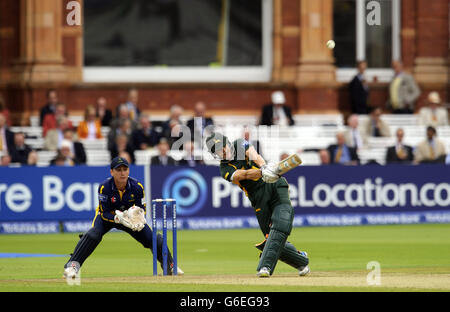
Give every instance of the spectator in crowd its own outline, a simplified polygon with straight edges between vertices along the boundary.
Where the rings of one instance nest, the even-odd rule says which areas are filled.
[[[421,92],[414,79],[412,75],[404,72],[402,62],[398,61],[393,61],[392,64],[395,74],[394,78],[391,82],[389,88],[389,104],[393,114],[410,114],[414,113],[415,103],[419,96],[420,96]]]
[[[139,118],[140,112],[138,108],[138,104],[139,94],[137,89],[133,88],[129,90],[128,95],[127,102],[123,104],[119,106],[117,111],[117,115],[119,115],[119,110],[120,106],[123,105],[127,107],[129,115],[127,116],[133,121],[137,122],[138,118]]]
[[[431,126],[428,126],[426,132],[427,138],[423,141],[419,143],[415,150],[415,154],[414,163],[444,163],[446,156],[446,149],[444,143],[437,138],[437,132],[435,128]]]
[[[170,147],[167,139],[163,138],[161,138],[157,146],[158,151],[158,155],[152,157],[151,160],[151,165],[165,165],[163,166],[170,165],[177,165],[177,162],[170,156],[168,154]]]
[[[116,137],[122,134],[127,136],[128,143],[133,146],[132,137],[133,129],[132,125],[132,121],[129,119],[122,119],[121,118],[119,127],[115,129],[111,128],[111,129],[108,135],[108,148],[110,151],[113,145],[116,141]]]
[[[105,97],[100,97],[97,99],[96,106],[96,117],[101,120],[101,125],[106,127],[110,126],[111,122],[113,118],[111,110],[107,108],[107,101]]]
[[[115,131],[116,130],[120,127],[124,120],[129,120],[130,122],[131,128],[132,130],[136,129],[138,125],[137,122],[129,118],[129,111],[128,107],[124,104],[123,104],[119,106],[118,111],[118,116],[112,120],[111,124],[110,125],[111,131]]]
[[[5,100],[4,99],[0,93],[0,113],[3,114],[4,117],[6,121],[6,125],[9,127],[13,126],[12,125],[12,122],[11,122],[9,110],[7,109]]]
[[[404,134],[404,130],[400,127],[396,132],[396,144],[393,146],[387,148],[386,157],[386,164],[408,164],[412,163],[414,159],[413,149],[411,146],[403,144]]]
[[[14,144],[14,133],[7,128],[6,119],[3,113],[0,113],[0,153],[2,152],[6,154],[9,154],[9,152],[12,148]]]
[[[63,140],[55,158],[51,160],[50,165],[74,166],[79,164],[75,158],[75,157],[71,150],[71,142],[67,140]]]
[[[367,68],[367,61],[359,61],[357,64],[358,74],[354,77],[349,86],[352,114],[368,114],[369,110],[368,104],[369,88],[368,84],[365,77],[365,72]]]
[[[330,164],[351,165],[358,165],[360,163],[356,148],[348,146],[345,142],[345,136],[343,132],[338,132],[336,135],[337,144],[330,145],[327,149],[329,153],[330,157]]]
[[[245,124],[243,131],[243,138],[248,142],[254,147],[258,154],[262,156],[261,144],[259,140],[257,139],[252,139],[252,132],[248,126],[246,125]]]
[[[436,127],[441,126],[445,126],[449,125],[448,114],[447,109],[441,106],[441,100],[440,96],[438,92],[430,92],[427,99],[428,103],[428,106],[422,107],[419,112],[419,123],[426,126],[431,126]]]
[[[55,112],[50,114],[45,115],[42,127],[43,131],[43,137],[47,137],[46,136],[49,130],[56,129],[57,127],[57,120],[59,116],[63,116],[68,117],[67,114],[66,106],[61,103],[57,103],[59,104],[56,104]],[[68,119],[67,118],[68,126],[69,127],[73,128],[72,122]]]
[[[350,147],[355,148],[358,150],[362,148],[366,143],[367,139],[365,133],[359,130],[359,119],[358,115],[354,114],[353,114],[348,117],[347,122],[347,128],[345,132],[344,133],[346,145]]]
[[[382,111],[381,109],[377,107],[372,109],[369,116],[369,120],[368,118],[364,126],[365,134],[368,137],[390,137],[391,135],[389,126],[386,122],[381,119]]]
[[[289,157],[290,155],[286,152],[282,152],[279,157],[279,161],[281,161]]]
[[[11,158],[11,162],[15,163],[19,163],[23,165],[36,165],[37,161],[37,153],[29,146],[25,142],[25,134],[22,132],[18,132],[14,134],[14,145],[10,152]]]
[[[99,139],[103,138],[101,130],[101,123],[100,119],[96,117],[96,110],[94,106],[88,105],[85,110],[84,121],[81,121],[77,129],[77,134],[79,139]]]
[[[9,154],[4,154],[0,156],[0,166],[4,167],[8,167],[11,163],[11,158]]]
[[[205,117],[206,108],[206,104],[200,100],[199,102],[195,103],[194,110],[194,117],[187,121],[187,127],[190,129],[191,139],[193,142],[196,137],[198,140],[198,145],[200,146],[202,141],[203,133],[206,127],[215,125],[211,117]]]
[[[188,141],[186,142],[185,142],[183,147],[185,152],[183,157],[178,163],[178,165],[185,166],[194,167],[198,165],[202,165],[204,164],[203,160],[199,159],[195,159],[195,155],[194,154],[195,150],[195,146],[193,142],[189,141]]]
[[[66,116],[62,115],[59,115],[56,120],[57,126],[55,129],[52,129],[48,130],[47,134],[44,139],[44,146],[46,150],[53,151],[57,151],[60,146],[62,141],[64,137],[64,130],[67,129],[72,129],[71,124],[71,123]]]
[[[119,133],[115,138],[114,142],[111,147],[110,150],[111,159],[113,159],[118,156],[122,153],[127,153],[131,161],[128,163],[135,163],[134,148],[131,142],[130,141],[130,137],[128,136],[124,133]]]
[[[286,101],[284,93],[281,91],[274,91],[271,96],[271,103],[263,107],[261,119],[260,124],[268,126],[274,125],[287,126],[293,126],[294,122],[291,111],[291,108],[286,105]]]
[[[132,139],[135,150],[144,150],[156,146],[159,140],[160,135],[155,130],[152,126],[149,116],[145,114],[141,114],[139,119],[140,127],[132,132]]]
[[[63,139],[68,142],[70,143],[70,149],[74,159],[75,159],[77,165],[78,164],[86,164],[87,160],[87,158],[84,146],[81,142],[75,140],[75,134],[73,129],[72,128],[68,128],[63,130]]]
[[[163,128],[162,132],[163,136],[167,139],[170,146],[176,141],[182,137],[182,133],[184,124],[181,120],[181,117],[184,111],[182,107],[178,105],[172,105],[170,109],[170,116],[167,121],[163,123],[162,128]]]
[[[40,126],[43,126],[44,120],[46,115],[49,114],[54,114],[56,110],[56,105],[59,103],[57,91],[54,89],[52,89],[47,92],[47,103],[40,111]]]
[[[326,149],[322,149],[318,151],[318,155],[319,153],[320,165],[329,165],[331,162],[330,158],[330,154],[328,150]]]

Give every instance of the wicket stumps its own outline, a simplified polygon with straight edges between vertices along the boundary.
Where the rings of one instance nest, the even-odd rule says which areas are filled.
[[[156,276],[158,272],[157,271],[157,257],[158,253],[157,246],[157,206],[159,205],[162,210],[162,228],[163,238],[162,255],[163,275],[168,275],[167,258],[168,258],[167,235],[167,208],[169,205],[169,211],[171,211],[172,217],[172,224],[173,246],[172,256],[173,258],[173,275],[177,275],[177,230],[176,205],[176,199],[153,199],[152,202],[152,210],[151,214],[152,222],[152,230],[153,262],[153,275]]]

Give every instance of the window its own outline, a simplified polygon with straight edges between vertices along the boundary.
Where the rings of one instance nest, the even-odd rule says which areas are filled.
[[[269,81],[271,72],[271,10],[272,0],[127,0],[84,0],[84,81],[127,82],[164,82],[179,81],[183,82],[202,81]]]
[[[339,81],[349,81],[356,72],[356,62],[360,60],[366,60],[368,64],[368,69],[367,74],[369,81],[376,79],[380,81],[390,81],[392,77],[391,61],[400,59],[400,0],[334,0],[334,36],[336,43],[334,54],[338,68],[337,75]],[[375,19],[378,23],[374,24],[368,23],[374,19],[374,12],[378,14]]]

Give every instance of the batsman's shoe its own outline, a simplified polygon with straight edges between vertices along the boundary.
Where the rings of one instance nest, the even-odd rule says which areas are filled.
[[[299,276],[306,276],[309,272],[310,274],[310,269],[308,265],[304,266],[299,268]],[[301,251],[300,254],[307,258],[308,256],[307,252]]]
[[[264,268],[261,268],[257,274],[257,276],[262,278],[267,277],[265,278],[270,277],[270,270],[266,267],[262,267]]]
[[[179,267],[177,267],[177,275],[184,275],[184,271]],[[174,273],[173,267],[172,266],[171,270],[172,276]]]
[[[77,277],[80,269],[80,265],[79,263],[75,261],[70,261],[72,262],[69,262],[64,270],[63,277],[67,279],[67,278],[74,279]]]

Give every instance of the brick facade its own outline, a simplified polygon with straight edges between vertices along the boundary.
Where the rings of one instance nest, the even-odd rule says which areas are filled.
[[[173,104],[180,104],[189,111],[197,100],[204,100],[214,113],[224,113],[259,114],[261,107],[270,100],[270,93],[278,88],[285,91],[290,106],[298,113],[349,111],[347,85],[336,81],[334,61],[331,51],[327,50],[323,42],[332,35],[332,0],[273,0],[273,61],[272,80],[266,83],[222,84],[201,83],[193,84],[103,84],[83,83],[82,78],[83,46],[83,29],[78,26],[68,26],[65,19],[68,0],[42,0],[41,6],[36,7],[33,0],[2,0],[0,5],[0,94],[6,99],[8,107],[12,112],[16,122],[26,114],[36,114],[45,101],[45,93],[50,88],[58,88],[61,99],[71,111],[81,112],[88,103],[93,103],[97,97],[104,96],[108,99],[110,106],[114,107],[125,100],[127,89],[136,86],[140,92],[141,109],[151,112],[164,112]],[[422,91],[422,95],[416,107],[420,107],[429,91],[438,90],[445,101],[450,102],[449,81],[450,74],[449,35],[449,0],[402,0],[401,41],[402,59],[407,70],[413,73]],[[387,97],[387,84],[377,82],[371,85],[370,101],[372,105],[383,107]]]

